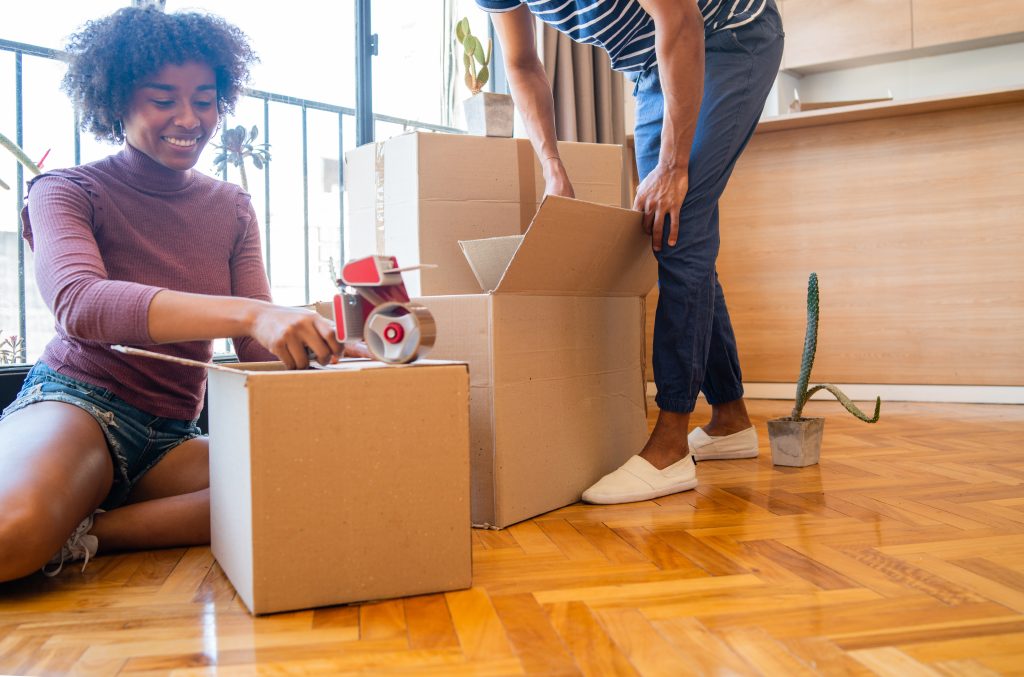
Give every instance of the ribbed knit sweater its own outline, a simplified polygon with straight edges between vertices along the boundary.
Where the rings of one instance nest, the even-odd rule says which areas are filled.
[[[154,345],[148,329],[149,308],[154,295],[165,289],[201,294],[247,297],[270,301],[269,287],[263,264],[258,223],[248,195],[237,186],[191,171],[170,170],[127,144],[122,152],[102,160],[68,169],[50,171],[32,180],[27,204],[23,212],[24,235],[35,256],[36,277],[41,296],[55,315],[56,334],[40,358],[58,373],[104,388],[141,410],[159,417],[191,420],[199,415],[206,386],[206,370],[111,351],[110,344],[146,346],[148,350],[205,362],[212,358],[212,341],[200,341]],[[275,357],[249,337],[235,337],[233,341],[241,361],[270,361]]]

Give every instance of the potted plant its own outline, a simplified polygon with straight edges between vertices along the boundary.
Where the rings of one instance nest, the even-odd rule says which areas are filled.
[[[808,284],[807,305],[807,325],[799,378],[797,383],[795,405],[789,417],[772,419],[767,422],[773,465],[802,467],[815,464],[819,461],[824,424],[824,418],[804,418],[801,414],[806,403],[815,392],[824,389],[833,394],[851,414],[868,423],[877,422],[880,414],[880,397],[877,398],[873,417],[868,418],[839,388],[831,384],[820,384],[808,389],[816,348],[819,313],[819,293],[816,273],[811,273]]]
[[[248,133],[242,125],[232,128],[226,128],[221,134],[221,144],[212,144],[220,151],[214,160],[214,166],[218,172],[224,172],[228,163],[239,169],[241,188],[248,193],[247,175],[245,169],[246,158],[251,158],[253,165],[260,170],[270,161],[269,144],[253,144],[258,135],[258,128],[254,125]]]
[[[468,18],[464,17],[456,25],[456,38],[463,48],[463,62],[465,69],[464,81],[472,95],[463,102],[468,132],[480,136],[503,137],[513,137],[513,103],[510,95],[481,91],[489,79],[489,64],[492,53],[492,42],[488,40],[486,52],[478,38],[471,34]]]
[[[22,363],[26,362],[25,347],[25,340],[17,336],[10,336],[0,341],[0,365],[10,365]],[[3,333],[0,329],[0,338]]]
[[[38,164],[32,161],[27,155],[22,148],[8,138],[4,134],[0,133],[0,145],[8,150],[20,163],[26,167],[33,176],[40,175],[42,165],[50,151],[47,151]],[[0,180],[0,189],[9,190],[10,188],[6,183]]]

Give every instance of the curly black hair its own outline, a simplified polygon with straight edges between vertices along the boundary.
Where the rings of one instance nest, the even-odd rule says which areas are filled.
[[[209,65],[216,76],[218,108],[221,113],[230,113],[248,78],[249,65],[259,60],[242,31],[219,17],[198,13],[167,13],[155,8],[125,7],[101,19],[88,22],[81,31],[71,36],[67,48],[69,67],[61,85],[79,112],[81,129],[93,133],[97,138],[117,142],[122,140],[114,129],[115,123],[125,115],[137,85],[145,78],[153,76],[168,64],[179,65],[192,61]]]

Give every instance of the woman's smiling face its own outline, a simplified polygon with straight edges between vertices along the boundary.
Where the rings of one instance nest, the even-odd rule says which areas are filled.
[[[209,66],[198,62],[189,62],[179,65],[168,64],[154,75],[143,80],[136,89],[127,114],[122,121],[126,141],[161,165],[176,170],[188,170],[194,166],[211,135],[215,133],[219,116],[215,74]]]

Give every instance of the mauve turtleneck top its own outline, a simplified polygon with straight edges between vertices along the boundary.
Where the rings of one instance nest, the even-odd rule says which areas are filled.
[[[219,181],[192,170],[180,171],[164,167],[128,144],[122,152],[96,162],[42,174],[31,181],[28,202],[23,214],[24,236],[34,253],[38,289],[56,318],[56,334],[40,358],[59,373],[109,390],[135,407],[159,417],[191,420],[200,413],[206,385],[206,370],[111,351],[110,344],[145,346],[153,351],[205,362],[212,358],[212,341],[197,341],[154,346],[148,330],[149,307],[154,295],[165,289],[201,294],[249,297],[269,301],[271,297],[263,263],[258,223],[248,195],[235,184]],[[234,344],[241,361],[270,361],[275,357],[249,337],[235,337]]]

